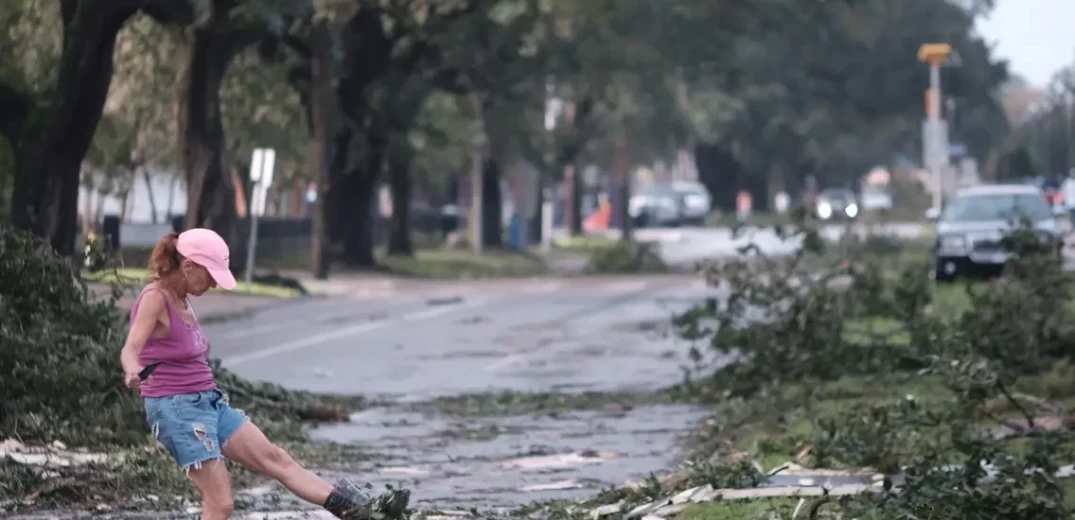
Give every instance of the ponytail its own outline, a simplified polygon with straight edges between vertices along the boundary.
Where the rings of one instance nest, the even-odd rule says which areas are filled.
[[[158,243],[154,247],[151,254],[148,267],[149,273],[148,277],[150,282],[160,281],[178,270],[183,259],[177,250],[178,234],[173,231],[164,235]]]

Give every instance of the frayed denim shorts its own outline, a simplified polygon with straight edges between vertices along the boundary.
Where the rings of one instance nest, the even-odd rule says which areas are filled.
[[[219,390],[144,399],[145,413],[153,434],[183,470],[199,469],[205,461],[223,459],[222,448],[247,420],[246,415],[241,411],[231,407],[225,393]]]

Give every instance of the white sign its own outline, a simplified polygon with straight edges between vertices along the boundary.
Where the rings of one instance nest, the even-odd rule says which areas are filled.
[[[275,150],[258,148],[253,151],[251,164],[250,177],[254,184],[251,195],[250,211],[252,215],[263,216],[267,197],[267,191],[271,186],[274,179]]]
[[[776,210],[779,214],[785,214],[790,208],[790,197],[788,193],[784,192],[779,192],[775,197],[774,201],[774,205]]]

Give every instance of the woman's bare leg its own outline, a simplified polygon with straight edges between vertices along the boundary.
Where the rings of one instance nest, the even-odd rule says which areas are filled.
[[[223,448],[223,452],[226,457],[242,464],[251,470],[275,479],[296,495],[306,501],[318,505],[324,505],[334,487],[320,477],[299,465],[286,450],[271,443],[259,428],[251,422],[247,420],[227,442]]]
[[[370,520],[376,517],[387,520],[399,520],[404,518],[410,495],[407,489],[389,489],[376,498],[370,496],[367,489],[344,480],[334,486],[301,466],[283,449],[271,443],[256,425],[247,420],[227,442],[222,450],[225,456],[242,464],[252,470],[275,479],[301,498],[311,503],[322,506],[336,517],[348,520]]]
[[[188,473],[189,477],[202,495],[203,502],[202,509],[202,520],[228,520],[234,509],[234,504],[230,480],[224,460],[211,460],[203,463],[197,469],[191,468]]]

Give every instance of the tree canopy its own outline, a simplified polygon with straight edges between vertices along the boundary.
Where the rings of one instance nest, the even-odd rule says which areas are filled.
[[[573,2],[565,0],[313,0],[294,2],[256,0],[125,0],[100,7],[93,0],[17,1],[0,5],[0,58],[0,165],[9,165],[0,182],[13,223],[49,237],[58,251],[73,251],[71,187],[93,176],[127,180],[147,166],[176,172],[188,191],[187,225],[210,226],[235,239],[240,236],[235,205],[249,188],[245,168],[253,146],[272,146],[285,185],[318,187],[319,255],[357,266],[373,265],[375,192],[387,183],[395,194],[390,250],[410,255],[410,201],[420,194],[445,200],[458,184],[484,187],[483,239],[496,246],[500,233],[500,184],[516,164],[528,164],[539,173],[529,197],[544,197],[543,187],[566,186],[571,228],[580,230],[580,171],[596,169],[624,213],[631,168],[691,152],[717,206],[731,206],[735,192],[748,188],[763,202],[776,190],[796,190],[811,176],[825,183],[852,185],[869,167],[920,157],[927,67],[915,59],[920,44],[942,40],[955,48],[959,65],[943,68],[943,87],[954,116],[952,136],[983,164],[1009,153],[1012,131],[997,96],[1008,74],[973,29],[974,19],[991,9],[991,2],[863,0],[668,1],[636,0]],[[517,206],[534,207],[534,200],[515,200]]]

